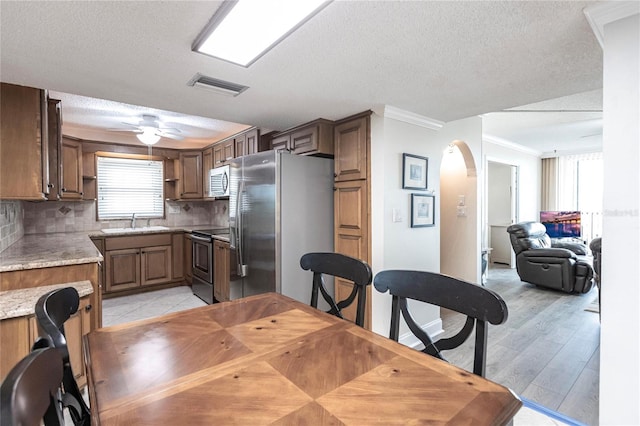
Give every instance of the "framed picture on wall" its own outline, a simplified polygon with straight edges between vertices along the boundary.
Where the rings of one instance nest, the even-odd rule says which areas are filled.
[[[429,227],[435,225],[435,195],[416,194],[411,194],[411,228],[420,227]]]
[[[403,153],[403,189],[423,190],[427,189],[428,158],[410,154]]]

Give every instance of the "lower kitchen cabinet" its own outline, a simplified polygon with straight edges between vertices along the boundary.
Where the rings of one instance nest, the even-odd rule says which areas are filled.
[[[230,244],[222,241],[214,240],[214,252],[213,256],[214,264],[214,295],[215,299],[221,302],[230,300]]]
[[[141,249],[141,285],[145,286],[148,285],[161,284],[169,282],[172,280],[171,265],[172,267],[172,248],[171,244],[166,246],[148,247]]]
[[[192,238],[190,233],[184,233],[184,272],[185,280],[188,284],[192,285],[192,257],[193,253],[192,248]]]
[[[159,285],[180,284],[184,278],[183,267],[183,247],[184,241],[181,234],[160,233],[158,234],[134,235],[111,237],[105,238],[105,293],[110,294],[125,291],[129,293]]]
[[[137,247],[132,249],[112,250],[106,252],[105,260],[106,264],[106,281],[105,292],[109,293],[115,291],[133,288],[140,286],[140,251]]]
[[[0,321],[0,334],[2,338],[2,355],[0,359],[0,380],[4,379],[13,366],[29,353],[32,345],[39,335],[35,314],[21,317],[7,319]],[[71,366],[79,387],[85,386],[86,380],[84,357],[82,345],[82,337],[91,331],[91,311],[94,307],[91,303],[91,295],[81,297],[78,311],[67,320],[64,325]]]

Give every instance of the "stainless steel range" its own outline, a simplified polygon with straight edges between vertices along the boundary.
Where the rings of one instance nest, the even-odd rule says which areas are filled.
[[[212,229],[196,230],[192,231],[192,268],[193,274],[192,289],[193,293],[204,301],[210,304],[215,302],[214,295],[214,273],[213,250],[213,235],[224,235],[229,233],[229,228],[214,228]]]

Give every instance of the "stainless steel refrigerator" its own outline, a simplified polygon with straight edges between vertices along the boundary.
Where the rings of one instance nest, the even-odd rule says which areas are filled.
[[[237,158],[230,165],[230,180],[229,213],[232,273],[230,295],[232,299],[268,292],[278,292],[308,304],[311,298],[312,272],[302,270],[299,263],[302,254],[314,251],[333,251],[333,195],[334,171],[332,159],[295,155],[282,151],[268,151]]]

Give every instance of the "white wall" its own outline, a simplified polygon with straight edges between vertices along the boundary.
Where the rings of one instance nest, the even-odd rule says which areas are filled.
[[[408,269],[440,272],[440,169],[444,150],[451,141],[458,139],[473,141],[480,146],[480,119],[476,117],[447,124],[439,131],[385,117],[381,114],[373,114],[371,120],[371,212],[372,234],[372,267],[374,274],[385,269]],[[408,153],[428,157],[428,189],[435,192],[435,227],[410,228],[410,216],[411,194],[418,191],[402,189],[402,153]],[[390,322],[391,298],[388,294],[382,294],[372,289],[372,330],[388,337]],[[426,327],[430,335],[441,332],[439,308],[420,304],[412,312],[419,323]],[[400,330],[401,341],[411,345],[415,340],[408,338],[405,324]],[[401,222],[392,222],[392,209],[399,209],[402,218]],[[470,259],[479,261],[479,253],[473,253]],[[472,209],[477,210],[474,199]],[[479,268],[474,264],[474,271]]]
[[[436,227],[410,228],[410,194],[418,191],[402,189],[402,153],[409,153],[429,158],[427,184],[429,189],[437,189],[439,185],[439,171],[442,148],[437,142],[437,132],[423,127],[384,117],[378,113],[371,116],[371,183],[372,267],[374,274],[384,269],[407,269],[439,272],[440,257],[439,204],[438,196],[436,192]],[[373,289],[372,294],[372,330],[388,337],[390,324],[391,298],[388,293],[382,294]],[[423,305],[413,313],[421,324],[432,324],[430,330],[441,330],[438,308]],[[402,218],[401,222],[392,222],[392,209],[398,209]],[[408,330],[402,327],[400,333],[401,337]]]
[[[601,344],[600,379],[600,425],[640,425],[640,321],[640,173],[640,132],[639,125],[640,107],[640,15],[636,13],[626,18],[604,25],[603,161],[604,165],[603,236]]]

